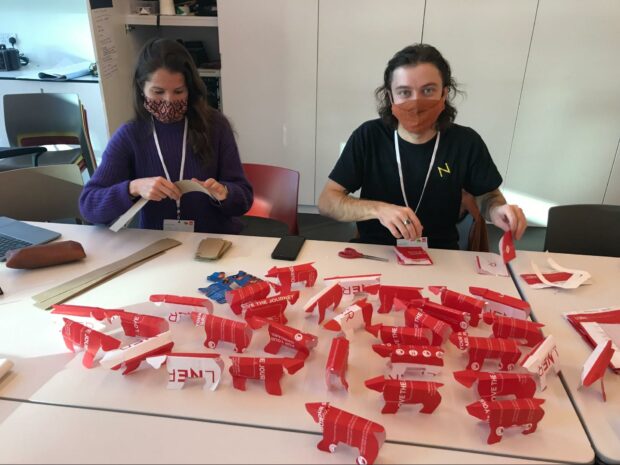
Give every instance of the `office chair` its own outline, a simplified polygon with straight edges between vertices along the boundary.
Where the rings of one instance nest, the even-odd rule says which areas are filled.
[[[36,221],[50,221],[71,219],[79,223],[83,222],[79,211],[78,202],[83,185],[83,179],[78,166],[73,164],[63,164],[10,170],[0,172],[0,216],[6,216],[14,219]]]
[[[26,166],[37,166],[40,155],[47,151],[47,147],[34,146],[32,147],[26,147],[0,148],[0,171],[5,171],[20,168]]]
[[[286,223],[290,235],[299,235],[297,215],[299,183],[300,175],[297,171],[275,166],[249,163],[244,163],[243,167],[247,178],[254,189],[254,201],[252,206],[245,216],[250,216],[267,218]]]
[[[549,209],[544,249],[553,252],[588,255],[620,257],[620,205],[583,204],[581,205],[566,205],[553,207]]]
[[[462,189],[462,196],[460,218],[456,225],[459,236],[459,249],[464,250],[484,252],[489,252],[489,243],[486,222],[481,213],[476,202],[475,197]]]
[[[21,167],[72,163],[78,165],[82,171],[86,168],[91,176],[96,166],[88,145],[89,138],[85,112],[77,94],[37,93],[33,94],[7,94],[3,96],[5,125],[9,142],[12,147],[48,146],[47,152],[42,154],[31,163],[27,159],[13,160],[12,164]],[[74,146],[67,149],[59,149],[48,147],[61,144]]]

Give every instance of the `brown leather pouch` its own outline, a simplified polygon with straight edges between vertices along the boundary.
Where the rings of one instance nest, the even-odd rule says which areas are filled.
[[[27,247],[15,250],[8,251],[6,254],[6,267],[17,269],[33,269],[67,263],[83,259],[86,255],[81,244],[75,241],[62,241],[48,244]]]

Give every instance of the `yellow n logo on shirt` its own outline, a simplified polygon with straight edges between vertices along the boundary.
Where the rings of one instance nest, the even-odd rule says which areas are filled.
[[[444,178],[443,177],[444,172],[447,176],[447,174],[451,174],[451,171],[449,166],[447,162],[445,164],[445,168],[439,166],[437,167],[440,177]]]

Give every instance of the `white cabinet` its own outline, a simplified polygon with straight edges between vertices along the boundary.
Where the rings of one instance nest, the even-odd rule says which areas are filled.
[[[537,0],[470,0],[465,2],[461,0],[434,0],[427,3],[425,16],[423,41],[436,47],[449,62],[458,86],[465,94],[454,99],[458,112],[456,123],[474,128],[482,136],[502,176],[506,175],[510,150],[523,78],[525,71],[530,38],[532,33],[537,4]]]
[[[602,203],[620,136],[620,93],[618,83],[620,68],[618,53],[620,46],[620,2],[613,0],[541,0],[539,4],[509,165],[506,184],[509,189],[520,195],[530,197],[539,204]],[[534,213],[546,219],[546,211]]]
[[[316,84],[318,0],[226,0],[218,2],[219,36],[222,61],[222,93],[224,112],[230,119],[235,129],[242,161],[274,165],[298,170],[300,174],[299,204],[314,204]]]
[[[371,0],[321,0],[319,12],[319,34],[316,118],[316,155],[315,204],[343,147],[353,130],[366,120],[377,118],[374,90],[381,85],[386,64],[393,54],[405,46],[421,40],[425,0],[386,0],[379,2]]]

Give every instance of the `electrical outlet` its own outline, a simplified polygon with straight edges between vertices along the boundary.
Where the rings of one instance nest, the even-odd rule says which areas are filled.
[[[17,40],[18,38],[16,33],[6,33],[0,32],[0,44],[5,44],[7,48],[11,48],[11,45],[8,38],[13,37]]]

